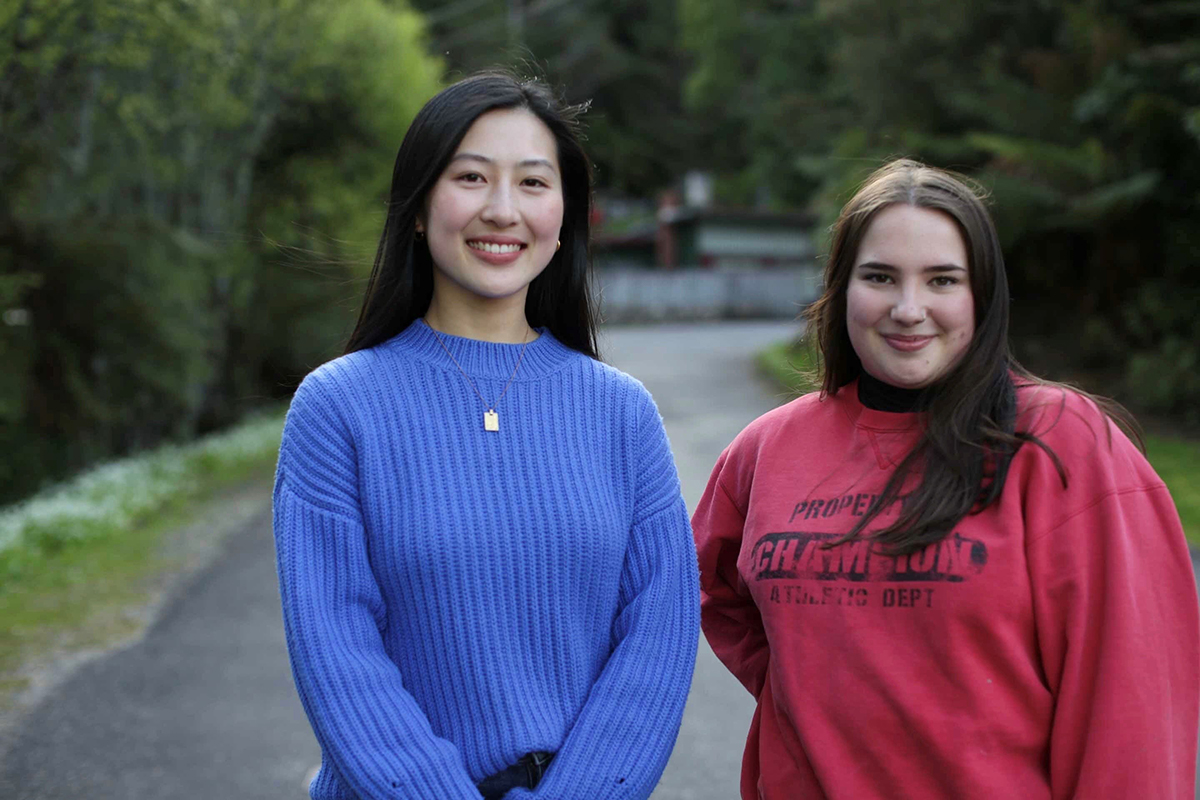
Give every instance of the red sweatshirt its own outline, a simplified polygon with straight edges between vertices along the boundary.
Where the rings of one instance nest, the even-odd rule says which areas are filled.
[[[741,790],[744,800],[984,799],[1193,798],[1200,710],[1200,617],[1192,566],[1177,512],[1163,482],[1128,439],[1083,396],[1048,388],[1022,388],[1020,429],[1036,432],[1061,460],[1070,481],[1064,490],[1052,459],[1040,448],[1026,443],[1016,454],[1000,501],[962,521],[948,538],[908,557],[883,557],[861,540],[826,550],[819,546],[850,530],[915,440],[923,417],[865,409],[853,383],[831,397],[805,396],[756,420],[721,454],[693,520],[701,572],[703,628],[716,655],[759,701],[744,754]],[[871,530],[895,518],[894,507]]]

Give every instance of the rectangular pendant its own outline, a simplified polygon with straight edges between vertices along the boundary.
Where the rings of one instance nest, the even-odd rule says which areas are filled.
[[[484,427],[485,431],[491,431],[495,432],[499,431],[499,424],[497,412],[490,410],[484,412]]]

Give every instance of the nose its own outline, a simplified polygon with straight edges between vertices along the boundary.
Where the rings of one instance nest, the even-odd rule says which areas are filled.
[[[927,317],[927,309],[912,292],[904,292],[897,300],[890,312],[891,319],[896,323],[907,326],[913,326],[924,322]]]
[[[500,228],[505,228],[516,224],[518,220],[518,215],[514,199],[510,188],[502,182],[498,182],[489,191],[488,197],[480,215],[482,220]]]

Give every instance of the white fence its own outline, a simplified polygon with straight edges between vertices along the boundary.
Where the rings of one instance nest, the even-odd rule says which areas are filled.
[[[730,318],[794,318],[804,306],[816,299],[820,291],[820,275],[815,268],[784,268],[735,271],[685,268],[667,271],[609,268],[596,270],[596,282],[603,319],[609,322]]]

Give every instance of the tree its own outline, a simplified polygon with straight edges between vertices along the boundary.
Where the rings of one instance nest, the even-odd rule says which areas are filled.
[[[334,353],[347,325],[347,310],[329,302],[330,285],[343,286],[362,274],[352,261],[377,233],[394,151],[417,108],[439,87],[441,64],[425,52],[423,20],[402,3],[362,0],[20,0],[0,8],[0,258],[0,311],[15,311],[28,325],[0,326],[0,353],[12,357],[0,378],[0,503],[95,460],[227,424],[261,399],[284,394],[307,369]],[[287,246],[299,243],[319,266],[297,265]],[[297,235],[305,228],[323,232],[315,242]]]
[[[434,49],[448,59],[454,76],[497,65],[540,77],[561,88],[569,103],[591,103],[585,119],[588,135],[587,148],[596,165],[597,185],[646,197],[673,183],[686,168],[705,156],[706,121],[687,115],[682,108],[680,88],[688,66],[678,43],[678,26],[673,5],[645,0],[532,0],[459,0],[447,4],[439,0],[416,0],[416,5],[427,12]]]
[[[812,205],[829,221],[860,179],[887,158],[902,154],[971,173],[989,187],[1012,278],[1017,321],[1069,355],[1054,360],[1118,373],[1101,390],[1121,394],[1145,408],[1195,417],[1200,406],[1200,327],[1186,307],[1200,285],[1190,261],[1197,223],[1196,184],[1200,162],[1196,108],[1200,107],[1200,2],[1147,3],[1113,0],[960,3],[950,0],[776,2],[758,0],[737,10],[719,0],[680,0],[684,39],[696,62],[687,87],[694,106],[739,121],[744,155],[723,184],[767,183],[777,196]],[[1039,360],[1027,334],[1023,350]]]

